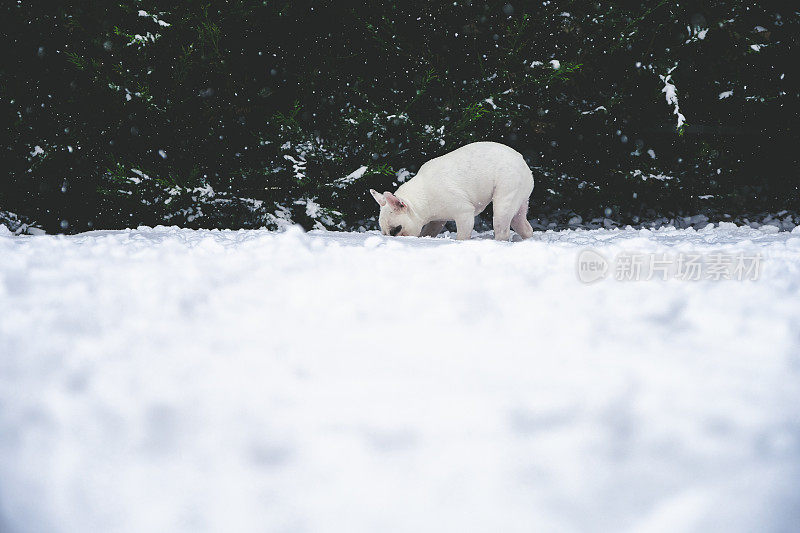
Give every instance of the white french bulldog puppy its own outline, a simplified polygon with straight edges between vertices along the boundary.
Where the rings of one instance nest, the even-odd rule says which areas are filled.
[[[370,191],[380,206],[379,224],[383,235],[418,236],[437,236],[447,221],[454,220],[457,227],[457,239],[464,240],[471,238],[475,217],[493,201],[493,226],[495,240],[509,240],[511,227],[525,240],[533,235],[533,229],[527,219],[528,201],[534,186],[532,174],[520,153],[505,145],[493,142],[475,142],[424,163],[416,176],[399,187],[395,193]]]

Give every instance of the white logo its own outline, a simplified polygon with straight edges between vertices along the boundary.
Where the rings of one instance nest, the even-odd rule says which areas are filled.
[[[719,252],[701,253],[691,253],[681,252],[677,254],[659,253],[619,252],[614,258],[612,264],[600,253],[592,249],[585,249],[579,253],[576,265],[578,279],[585,283],[591,283],[607,278],[611,273],[616,281],[647,281],[655,279],[666,281],[671,279],[687,281],[711,280],[715,281],[724,280],[758,280],[761,272],[761,254],[727,254]]]
[[[579,254],[577,260],[577,273],[579,280],[585,283],[592,283],[603,279],[607,276],[609,268],[609,263],[601,254],[594,250],[586,249]]]

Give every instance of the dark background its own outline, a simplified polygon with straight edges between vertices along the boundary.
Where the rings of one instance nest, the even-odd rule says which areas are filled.
[[[176,3],[144,0],[110,5],[99,2],[4,2],[0,14],[5,44],[0,60],[1,162],[0,211],[12,212],[53,232],[166,224],[194,227],[274,227],[289,218],[308,227],[373,228],[377,208],[366,189],[395,190],[405,169],[412,174],[427,160],[476,139],[506,142],[524,154],[536,177],[530,216],[538,227],[563,227],[593,220],[617,225],[699,214],[724,221],[774,214],[791,217],[799,208],[798,60],[799,10],[782,2],[566,2],[412,2],[378,3],[238,1]],[[662,89],[674,83],[685,124],[681,127]],[[368,169],[357,179],[341,180],[364,165]]]

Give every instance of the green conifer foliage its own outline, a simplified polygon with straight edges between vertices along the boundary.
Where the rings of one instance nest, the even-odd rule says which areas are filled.
[[[188,1],[179,3],[144,0],[109,4],[77,2],[46,4],[7,2],[0,9],[8,50],[0,59],[0,108],[4,119],[0,208],[33,217],[51,231],[78,231],[93,227],[177,224],[195,227],[276,227],[290,220],[307,226],[346,229],[373,227],[376,210],[366,189],[393,190],[428,160],[476,139],[508,143],[524,154],[536,177],[531,217],[546,215],[564,226],[572,216],[613,218],[618,224],[693,213],[743,213],[798,208],[798,45],[800,12],[779,2],[571,2],[398,2],[355,6],[345,2]]]

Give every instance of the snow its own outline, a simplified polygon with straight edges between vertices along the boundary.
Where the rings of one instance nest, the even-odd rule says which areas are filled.
[[[292,163],[294,175],[297,180],[300,181],[304,180],[306,176],[306,169],[307,161],[303,159],[296,159],[290,155],[287,154],[283,157],[288,160]]]
[[[299,205],[305,205],[306,207],[305,212],[308,217],[314,219],[319,218],[323,214],[321,206],[316,201],[316,197],[312,198],[301,198],[295,201],[294,204]]]
[[[790,531],[800,517],[800,232],[774,232],[722,223],[702,229],[540,231],[528,242],[496,243],[483,234],[470,241],[384,237],[376,232],[196,231],[162,227],[61,236],[14,236],[0,229],[0,525],[3,533],[98,531],[136,532],[275,531]],[[757,281],[621,281],[611,278],[584,285],[576,277],[576,257],[587,248],[607,258],[624,253],[760,254],[763,264]]]
[[[588,111],[582,111],[581,114],[592,114],[602,110],[603,111],[607,112],[607,108],[606,107],[601,105],[592,110]]]
[[[632,176],[641,178],[644,181],[651,179],[662,181],[666,181],[674,179],[674,177],[661,173],[656,174],[652,173],[645,173],[638,169],[633,171]],[[650,153],[651,149],[647,152]],[[654,158],[656,157],[650,156]]]
[[[138,184],[145,180],[145,181],[150,179],[150,176],[138,169],[132,168],[129,170],[137,176],[139,177],[129,177],[127,178],[131,183]]]
[[[159,25],[163,27],[169,27],[172,25],[158,18],[158,16],[151,14],[144,10],[139,10],[137,14],[141,17],[146,17],[150,18]]]
[[[366,165],[360,167],[351,173],[344,177],[336,180],[335,183],[338,188],[344,188],[350,185],[354,182],[361,178],[367,172],[368,168]],[[297,162],[293,161],[296,166]]]
[[[159,34],[152,34],[151,32],[147,32],[145,35],[137,34],[133,35],[130,41],[126,46],[131,46],[137,44],[140,48],[146,44],[154,42],[162,36]]]
[[[396,172],[396,176],[397,180],[399,183],[403,183],[412,177],[412,176],[411,172],[404,168],[402,168]]]
[[[666,75],[658,75],[664,84],[662,91],[665,95],[666,100],[668,105],[674,106],[673,114],[675,114],[677,118],[676,130],[680,131],[685,122],[685,116],[680,111],[680,109],[677,94],[677,89],[672,80],[672,72],[677,69],[677,65],[670,69]]]
[[[685,43],[686,44],[694,42],[698,40],[704,40],[710,28],[704,28],[687,26],[687,33],[689,36]]]

